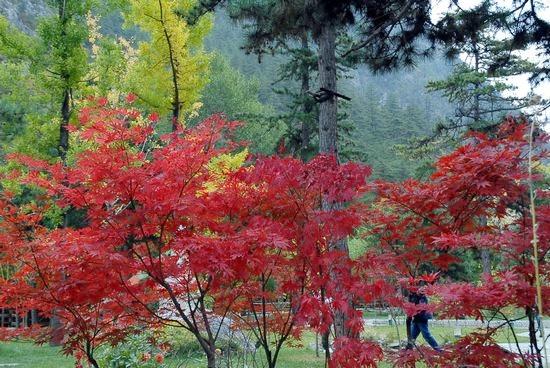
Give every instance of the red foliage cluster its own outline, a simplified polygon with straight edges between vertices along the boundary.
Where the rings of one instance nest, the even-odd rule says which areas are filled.
[[[1,280],[0,304],[38,310],[63,320],[66,353],[82,352],[93,365],[93,352],[100,344],[115,342],[140,325],[174,324],[191,331],[208,357],[209,367],[215,367],[217,335],[228,317],[235,326],[252,330],[265,349],[282,344],[288,336],[297,336],[306,327],[325,333],[337,314],[343,314],[351,336],[336,338],[330,367],[375,367],[383,352],[377,344],[359,338],[364,319],[354,305],[381,300],[414,314],[419,312],[396,292],[400,279],[419,278],[428,271],[444,271],[459,261],[456,250],[485,247],[500,253],[511,271],[486,276],[480,285],[447,282],[426,287],[427,292],[438,296],[433,308],[444,316],[483,318],[483,311],[498,311],[507,306],[530,307],[534,304],[533,269],[529,260],[530,232],[526,202],[525,127],[510,120],[495,137],[473,133],[462,148],[440,159],[430,180],[374,184],[380,198],[369,208],[359,200],[373,187],[366,184],[369,168],[355,163],[339,165],[332,156],[320,156],[307,163],[288,157],[255,158],[239,169],[220,175],[209,167],[212,160],[239,147],[231,141],[231,133],[238,124],[213,115],[195,128],[159,137],[153,132],[157,117],[143,118],[136,109],[108,108],[104,100],[81,111],[79,128],[72,129],[87,148],[75,155],[74,163],[66,167],[19,156],[11,158],[26,166],[20,177],[26,185],[39,189],[43,195],[30,204],[21,204],[17,196],[4,191],[0,206],[0,261],[14,271],[10,280]],[[486,335],[471,335],[460,341],[453,349],[433,358],[442,366],[479,363],[508,356]],[[333,246],[361,226],[378,239],[378,246],[368,250],[360,259],[352,260]],[[78,228],[47,229],[43,216],[52,205],[85,213],[85,222]],[[550,248],[549,206],[539,206],[540,270],[548,278],[550,269],[544,258]],[[428,355],[408,351],[395,359],[405,365]],[[327,202],[347,204],[325,210]],[[427,283],[435,282],[436,275],[422,277]],[[544,295],[550,297],[550,287],[544,286]]]
[[[426,277],[426,272],[441,271],[442,282],[421,287],[424,292],[433,297],[431,308],[442,318],[472,317],[479,319],[495,318],[502,321],[502,326],[508,326],[504,311],[507,306],[525,310],[532,320],[535,297],[531,218],[529,207],[528,176],[529,130],[525,122],[507,119],[495,134],[471,133],[466,139],[465,144],[436,162],[435,171],[427,181],[408,180],[402,183],[377,182],[379,198],[368,214],[369,234],[377,237],[380,246],[365,254],[365,265],[378,274],[381,264],[385,265],[381,277],[387,280],[406,280],[403,286],[407,289],[418,289],[417,281],[434,282],[433,277]],[[498,347],[491,337],[495,330],[487,329],[486,333],[467,336],[449,348],[446,354],[439,355],[436,366],[453,366],[504,361],[500,366],[516,366],[517,356]],[[455,282],[447,275],[453,266],[461,263],[460,251],[488,249],[499,259],[501,266],[491,274],[484,274],[479,283]],[[541,194],[537,209],[539,247],[537,256],[543,281],[550,276],[550,266],[547,261],[550,248],[549,204]],[[534,161],[539,164],[548,154],[543,147],[547,137],[540,133],[535,142]],[[420,308],[397,298],[386,298],[384,302],[404,308],[409,316],[418,313]],[[398,360],[399,364],[427,357],[406,352]],[[543,301],[550,300],[550,286],[542,284]],[[544,302],[544,314],[550,313],[550,305]],[[533,358],[523,354],[521,358],[523,364]]]
[[[296,335],[306,326],[326,332],[337,310],[353,313],[342,285],[360,285],[360,279],[342,280],[349,272],[350,260],[331,246],[335,242],[350,235],[361,222],[360,209],[354,202],[365,193],[369,168],[355,163],[340,165],[331,157],[321,156],[307,163],[287,157],[260,158],[220,178],[207,165],[215,158],[236,148],[228,139],[237,123],[225,121],[221,116],[213,116],[195,128],[162,137],[154,137],[152,125],[155,119],[145,120],[133,109],[108,108],[100,101],[99,106],[82,109],[80,116],[81,127],[72,131],[90,147],[77,154],[71,166],[52,165],[26,157],[11,157],[27,167],[22,182],[38,188],[58,206],[84,212],[87,218],[81,228],[46,229],[42,216],[46,206],[30,208],[16,205],[14,197],[4,199],[2,229],[2,263],[11,264],[17,270],[11,279],[2,281],[3,294],[0,303],[29,309],[34,308],[60,317],[71,341],[66,341],[67,352],[83,351],[92,363],[94,349],[102,343],[115,341],[135,325],[168,323],[181,326],[194,334],[213,366],[216,355],[216,338],[225,318],[231,315],[236,323],[254,330],[268,344],[268,334],[284,337]],[[349,203],[344,209],[326,211],[321,210],[321,201]],[[361,318],[350,319],[350,327],[359,332],[362,325]],[[245,312],[255,318],[240,318]]]

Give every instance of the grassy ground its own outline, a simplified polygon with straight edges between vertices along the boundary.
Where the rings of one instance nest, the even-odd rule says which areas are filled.
[[[0,342],[0,368],[2,364],[19,363],[15,368],[74,368],[74,360],[59,353],[59,349],[47,346],[37,346],[27,342]],[[315,343],[315,338],[313,334],[305,334],[301,346],[283,348],[278,363],[278,368],[324,368],[324,361],[322,357],[316,357],[314,349]],[[382,340],[389,344],[397,342],[397,331],[395,326],[377,326],[366,328],[365,335],[376,340]],[[199,353],[185,359],[182,365],[182,359],[167,359],[167,368],[203,368],[206,364]],[[446,327],[432,327],[431,332],[440,344],[452,343],[455,339],[454,335],[454,329]],[[513,337],[504,331],[497,335],[497,342],[506,342]],[[402,340],[405,335],[404,326],[399,326],[399,334]],[[469,333],[472,329],[463,329],[462,334]],[[419,336],[418,343],[424,344],[423,338]],[[527,338],[520,337],[520,342],[527,342]],[[383,364],[380,368],[388,368],[391,366]]]
[[[54,347],[44,346],[37,346],[29,342],[0,342],[0,366],[3,364],[20,364],[13,367],[16,368],[74,368],[74,361],[72,358],[63,356],[59,353],[59,349]]]

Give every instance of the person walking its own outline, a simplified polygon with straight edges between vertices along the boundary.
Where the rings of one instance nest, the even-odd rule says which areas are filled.
[[[441,348],[429,330],[428,321],[433,318],[432,313],[424,309],[413,316],[410,325],[409,338],[406,349],[412,349],[415,344],[416,338],[421,334],[426,342],[436,351],[441,352]],[[428,300],[424,293],[419,288],[418,290],[409,292],[408,301],[417,305],[428,305]]]

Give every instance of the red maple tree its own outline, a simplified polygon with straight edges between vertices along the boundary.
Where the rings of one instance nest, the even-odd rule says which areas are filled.
[[[80,229],[62,228],[48,231],[37,217],[29,231],[31,239],[7,227],[3,233],[14,240],[5,242],[2,250],[3,262],[12,263],[20,270],[6,283],[12,285],[9,295],[3,302],[10,305],[26,300],[27,306],[60,314],[73,343],[65,342],[69,354],[82,345],[90,364],[96,365],[93,352],[100,341],[115,341],[132,326],[168,324],[186,329],[194,335],[207,356],[208,367],[216,367],[216,341],[232,316],[253,315],[252,319],[237,318],[256,334],[269,359],[270,366],[275,366],[280,349],[289,336],[297,336],[305,326],[324,332],[328,329],[337,310],[349,314],[357,332],[363,324],[360,315],[349,306],[345,288],[361,280],[349,280],[349,261],[329,245],[350,235],[361,222],[355,202],[365,193],[368,167],[353,163],[338,165],[333,157],[321,156],[307,163],[285,157],[257,158],[240,169],[219,175],[208,165],[216,158],[239,147],[229,139],[237,123],[225,121],[221,116],[210,117],[194,128],[159,137],[154,134],[155,119],[145,119],[133,108],[110,108],[101,100],[96,106],[93,100],[90,106],[82,109],[79,119],[81,126],[72,130],[87,148],[75,154],[72,165],[51,164],[22,156],[11,157],[26,167],[21,182],[40,189],[45,197],[62,207],[85,213],[85,221]],[[343,352],[358,348],[338,341],[334,362],[352,359]],[[345,209],[321,211],[321,200],[350,203]],[[378,351],[362,354],[361,361],[373,362],[381,357]],[[41,269],[17,266],[29,260],[40,263]],[[49,279],[40,283],[28,283],[46,272]],[[100,339],[96,330],[89,332],[90,326],[100,328],[104,336]],[[6,216],[19,216],[20,210]]]
[[[365,255],[365,267],[385,265],[374,270],[387,280],[411,279],[420,280],[425,273],[439,270],[445,278],[451,267],[461,263],[460,251],[484,248],[491,249],[499,258],[501,266],[490,275],[485,274],[479,282],[458,282],[447,276],[448,281],[425,287],[424,291],[435,298],[432,307],[442,317],[455,318],[472,317],[486,321],[500,319],[501,323],[466,336],[437,356],[430,364],[435,366],[482,365],[498,361],[501,367],[518,366],[542,366],[541,346],[534,337],[535,325],[535,281],[533,264],[532,231],[530,219],[528,181],[529,130],[526,122],[508,118],[494,134],[470,133],[462,146],[437,161],[435,171],[428,181],[407,180],[403,183],[377,183],[379,199],[373,207],[367,219],[370,234],[378,237],[380,248],[372,250]],[[508,352],[496,345],[494,337],[499,328],[511,327],[512,318],[505,313],[507,306],[524,310],[529,323],[534,354]],[[550,268],[546,259],[550,249],[548,216],[549,207],[544,191],[539,191],[540,202],[537,207],[539,248],[537,255],[543,280],[549,276]],[[404,301],[400,298],[391,297],[386,299],[387,304],[400,306],[412,315],[418,312],[418,307]],[[429,360],[433,354],[404,352],[397,361],[402,364],[420,359]],[[546,137],[539,133],[534,152],[535,162],[540,163],[547,154],[543,147]],[[550,286],[542,285],[543,300],[550,298]],[[550,305],[546,304],[544,312],[548,314]]]

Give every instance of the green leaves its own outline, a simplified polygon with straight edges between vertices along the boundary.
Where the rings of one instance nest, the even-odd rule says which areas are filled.
[[[12,26],[6,18],[0,15],[0,54],[9,60],[14,61],[27,61],[36,59],[37,55],[40,50],[37,50],[39,46],[35,39],[18,30],[16,27]]]

